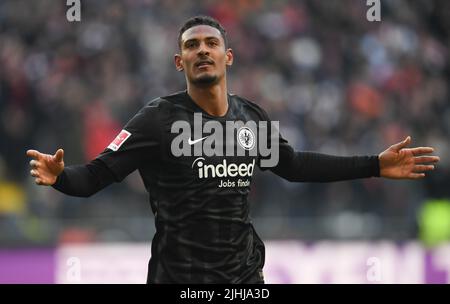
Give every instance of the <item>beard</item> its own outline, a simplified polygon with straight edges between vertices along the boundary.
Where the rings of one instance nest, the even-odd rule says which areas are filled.
[[[195,85],[202,87],[205,87],[213,85],[217,83],[218,81],[218,77],[215,75],[209,75],[207,74],[191,80],[193,81],[190,81]]]

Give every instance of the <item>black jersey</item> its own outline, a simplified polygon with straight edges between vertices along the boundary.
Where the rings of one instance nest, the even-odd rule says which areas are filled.
[[[82,169],[86,172],[83,176],[89,176],[89,196],[108,184],[108,174],[115,181],[120,181],[133,171],[138,170],[149,194],[151,207],[155,216],[156,233],[153,239],[151,258],[149,263],[148,282],[155,283],[234,283],[261,282],[265,255],[263,243],[255,231],[249,213],[248,196],[255,167],[261,167],[262,156],[255,143],[258,139],[257,132],[270,132],[270,128],[259,129],[259,123],[269,121],[267,114],[257,105],[235,95],[228,95],[228,112],[222,117],[211,116],[200,108],[185,91],[175,94],[155,99],[139,111],[126,125],[114,142],[86,168],[67,167],[54,186],[58,190],[73,195],[79,195],[82,186],[74,186],[75,176],[79,176]],[[290,181],[324,182],[374,176],[379,176],[378,157],[372,156],[340,157],[307,152],[295,152],[281,135],[278,140],[279,148],[279,160],[277,165],[268,169]],[[219,153],[213,155],[194,148],[207,144],[209,134],[202,129],[211,121],[218,122],[225,127],[227,122],[255,122],[258,129],[240,134],[239,129],[235,129],[233,134],[224,136],[223,145],[241,146],[246,150],[243,156],[232,153]],[[179,135],[173,127],[178,120],[189,126],[192,132],[174,147],[174,142]],[[202,131],[200,137],[195,130],[194,121],[200,112]],[[172,151],[180,145],[193,153],[180,155]],[[256,145],[256,154],[249,151]]]
[[[202,146],[206,140],[194,136],[194,113],[202,113],[202,128],[210,120],[221,122],[225,131],[227,121],[253,121],[268,120],[259,107],[234,95],[228,95],[228,111],[224,117],[214,117],[209,115],[196,105],[186,92],[176,94],[156,99],[143,108],[125,127],[125,136],[129,136],[116,151],[108,149],[98,157],[113,171],[117,180],[121,180],[137,168],[150,195],[150,203],[155,216],[156,234],[153,239],[151,260],[149,264],[149,282],[238,283],[245,282],[262,270],[264,259],[264,245],[255,232],[249,214],[249,204],[247,200],[254,168],[258,163],[258,156],[245,155],[241,156],[220,156],[194,155],[194,146]],[[192,126],[191,138],[181,144],[192,146],[191,156],[174,156],[171,149],[173,140],[180,134],[172,132],[172,124],[177,121],[183,121]],[[238,141],[236,129],[233,138]]]

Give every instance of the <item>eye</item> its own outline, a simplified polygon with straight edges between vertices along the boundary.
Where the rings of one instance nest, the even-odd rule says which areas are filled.
[[[207,43],[211,46],[217,46],[218,44],[218,42],[214,40],[211,40]]]
[[[189,41],[185,43],[185,48],[191,49],[195,47],[196,46],[196,42],[194,41]]]

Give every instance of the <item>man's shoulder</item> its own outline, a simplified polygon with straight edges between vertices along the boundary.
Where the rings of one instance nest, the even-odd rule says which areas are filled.
[[[138,114],[142,114],[146,116],[148,115],[155,116],[155,115],[160,116],[165,114],[163,113],[170,113],[177,107],[182,105],[185,93],[183,92],[178,92],[170,95],[162,96],[153,99],[147,102],[140,110]]]
[[[265,110],[259,105],[254,102],[253,102],[246,98],[235,94],[229,94],[231,98],[233,98],[236,102],[238,104],[244,107],[248,110],[256,112],[259,116],[261,116],[265,118],[267,117],[267,114]]]
[[[157,97],[148,102],[145,107],[160,107],[169,106],[173,105],[182,100],[185,98],[185,92],[181,91],[182,92],[177,92],[169,95]]]
[[[147,130],[148,132],[152,132],[160,127],[162,122],[167,120],[170,116],[170,115],[177,104],[177,99],[179,100],[182,96],[183,92],[182,92],[155,98],[151,100],[141,107],[135,115],[130,119],[126,125],[126,127],[136,129],[143,130]]]

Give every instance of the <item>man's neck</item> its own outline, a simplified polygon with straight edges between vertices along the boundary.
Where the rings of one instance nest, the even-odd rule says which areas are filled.
[[[204,88],[193,85],[188,83],[187,92],[194,102],[207,113],[213,116],[223,116],[227,113],[228,109],[227,89],[225,84],[219,84]]]

